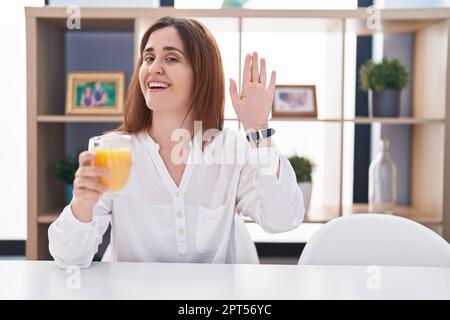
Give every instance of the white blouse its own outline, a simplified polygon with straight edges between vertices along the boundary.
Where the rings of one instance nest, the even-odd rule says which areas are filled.
[[[109,192],[104,193],[94,207],[92,221],[87,223],[81,222],[73,215],[70,205],[66,206],[57,220],[52,223],[48,231],[50,252],[57,264],[64,268],[70,265],[89,267],[110,222],[112,226],[111,243],[114,261],[181,262],[236,263],[236,250],[234,238],[234,215],[238,212],[253,219],[267,232],[274,233],[292,230],[303,221],[304,213],[303,196],[297,184],[294,172],[289,162],[275,147],[253,148],[240,133],[224,129],[201,151],[201,144],[190,142],[191,149],[179,188],[173,181],[159,153],[159,146],[146,131],[132,135],[133,161],[128,182],[125,188],[117,193]],[[275,171],[280,164],[278,179]]]

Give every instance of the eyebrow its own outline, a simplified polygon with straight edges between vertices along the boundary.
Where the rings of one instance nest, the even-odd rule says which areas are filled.
[[[184,53],[179,49],[175,47],[170,46],[166,46],[162,48],[164,49],[162,50],[167,51],[176,51],[180,52],[184,57]],[[153,47],[149,47],[144,49],[144,52],[153,52],[154,50],[154,48]]]

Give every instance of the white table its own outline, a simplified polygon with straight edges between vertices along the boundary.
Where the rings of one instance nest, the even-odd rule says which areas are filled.
[[[233,265],[158,263],[94,263],[90,268],[81,270],[77,279],[77,270],[70,274],[65,270],[58,269],[54,263],[49,261],[0,261],[0,299],[450,299],[450,268],[390,267],[369,268],[362,266],[307,266],[285,265]]]

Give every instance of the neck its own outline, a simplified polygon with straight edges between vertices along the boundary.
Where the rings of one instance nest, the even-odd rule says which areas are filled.
[[[188,130],[190,133],[191,137],[193,137],[194,126],[191,113],[185,119],[185,115],[182,113],[175,113],[153,112],[152,117],[152,125],[148,128],[148,132],[155,142],[159,144],[161,150],[170,150],[175,145],[179,143],[179,140],[172,141],[171,137],[174,130],[182,128]]]

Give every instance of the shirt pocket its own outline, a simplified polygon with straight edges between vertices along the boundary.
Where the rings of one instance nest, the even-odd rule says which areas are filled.
[[[198,207],[197,222],[197,235],[196,239],[197,251],[201,253],[207,253],[218,249],[223,238],[226,227],[226,216],[229,202],[228,201],[223,204],[212,208],[200,206]]]

